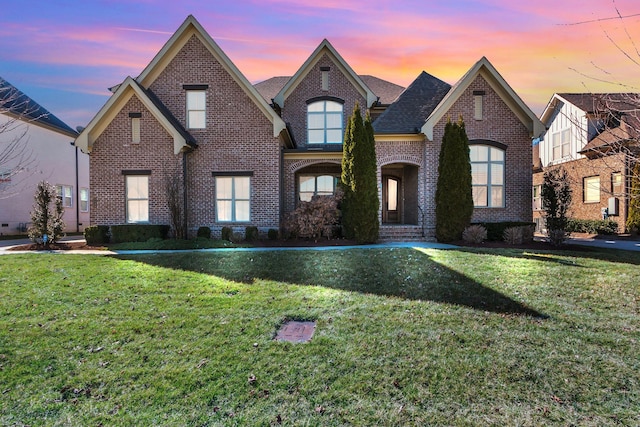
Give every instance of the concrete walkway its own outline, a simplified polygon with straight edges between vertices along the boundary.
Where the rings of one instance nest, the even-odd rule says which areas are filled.
[[[615,239],[617,238],[612,235],[610,239],[606,239],[590,237],[574,237],[567,239],[567,243],[571,244],[604,248],[619,249],[631,251],[640,251],[640,240]]]

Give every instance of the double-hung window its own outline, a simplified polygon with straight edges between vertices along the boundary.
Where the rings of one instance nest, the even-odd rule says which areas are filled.
[[[80,211],[83,212],[88,212],[89,210],[89,189],[87,188],[81,188],[79,197],[80,201]]]
[[[141,223],[149,221],[149,175],[126,175],[126,219],[127,223]]]
[[[500,208],[505,206],[505,151],[496,147],[485,145],[470,145],[470,158],[472,170],[472,194],[475,207],[479,207]]]
[[[73,207],[73,197],[72,195],[73,191],[73,187],[68,185],[56,185],[57,196],[61,198],[63,207]]]
[[[538,211],[542,210],[542,185],[534,185],[533,188],[533,209],[534,211]]]
[[[552,160],[559,160],[566,157],[570,156],[570,141],[571,133],[570,129],[565,129],[561,131],[552,134]]]
[[[307,104],[307,121],[308,137],[307,139],[309,144],[341,144],[343,141],[343,104],[332,100],[322,100]]]
[[[216,217],[219,222],[246,222],[250,221],[250,176],[215,176],[215,189]]]
[[[206,90],[187,90],[186,94],[187,106],[187,127],[190,129],[206,129]]]
[[[311,201],[312,197],[316,195],[321,195],[329,196],[335,193],[337,178],[330,175],[301,175],[299,178],[299,197],[300,201]]]
[[[583,199],[584,203],[600,203],[600,176],[593,176],[591,177],[587,177],[583,179]]]

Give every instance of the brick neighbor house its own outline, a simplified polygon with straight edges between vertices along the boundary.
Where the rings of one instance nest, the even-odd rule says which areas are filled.
[[[545,170],[562,167],[567,171],[572,192],[572,201],[569,214],[571,218],[594,220],[608,218],[618,222],[618,232],[625,232],[629,203],[628,198],[631,170],[639,154],[637,144],[640,128],[639,93],[590,94],[586,93],[555,93],[540,118],[548,130],[544,138],[534,145],[533,208],[535,221],[538,229],[543,229],[541,190]]]
[[[381,212],[381,239],[432,239],[435,235],[435,195],[439,148],[447,119],[464,118],[470,142],[474,179],[475,221],[531,221],[531,140],[544,132],[540,122],[485,57],[481,59],[453,86],[423,72],[407,89],[375,77],[357,74],[326,39],[320,44],[293,76],[275,77],[252,86],[193,16],[189,16],[138,78],[127,77],[77,139],[77,145],[90,154],[92,198],[91,223],[108,225],[141,222],[169,224],[169,214],[164,179],[172,174],[184,178],[183,201],[187,216],[185,220],[190,236],[201,226],[209,226],[218,237],[223,225],[242,230],[249,225],[258,227],[261,232],[278,228],[284,215],[315,194],[332,194],[340,175],[343,130],[356,102],[374,118]]]

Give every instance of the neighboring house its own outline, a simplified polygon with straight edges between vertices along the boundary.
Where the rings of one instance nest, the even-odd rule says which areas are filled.
[[[5,80],[0,77],[0,235],[25,234],[31,222],[31,215],[37,184],[45,180],[56,187],[64,205],[65,232],[81,232],[89,223],[89,157],[76,148],[73,143],[78,133],[29,97]]]
[[[195,19],[189,16],[138,78],[127,77],[75,142],[91,156],[92,224],[169,223],[168,196],[163,183],[167,175],[175,174],[184,179],[183,202],[187,213],[186,224],[191,236],[201,226],[209,226],[219,237],[222,226],[235,227],[238,231],[249,225],[258,227],[262,233],[278,227],[285,214],[294,210],[299,201],[334,192],[340,176],[343,134],[348,117],[357,103],[374,118],[381,210],[381,238],[435,238],[435,195],[439,149],[446,121],[464,118],[470,142],[474,177],[475,221],[531,221],[531,140],[544,132],[541,123],[485,58],[481,59],[453,86],[423,72],[407,89],[372,76],[358,75],[326,39],[320,44],[293,76],[272,78],[252,86]]]
[[[628,194],[630,171],[634,161],[638,159],[637,144],[640,126],[638,103],[640,94],[628,93],[599,94],[573,93],[553,94],[540,119],[548,129],[544,138],[534,145],[534,165],[533,198],[534,219],[539,229],[543,228],[541,189],[543,181],[544,172],[552,168],[562,167],[567,171],[572,191],[572,201],[569,214],[571,218],[596,220],[606,218],[617,221],[620,233],[625,231],[628,208]]]

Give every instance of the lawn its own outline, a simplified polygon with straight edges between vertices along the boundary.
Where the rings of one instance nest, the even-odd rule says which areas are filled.
[[[583,251],[541,252],[510,249],[480,250],[361,249],[342,251],[183,253],[119,256],[31,254],[0,257],[0,425],[222,425],[387,426],[422,425],[640,425],[640,253]],[[309,343],[295,344],[272,340],[285,319],[316,320],[316,333]]]

